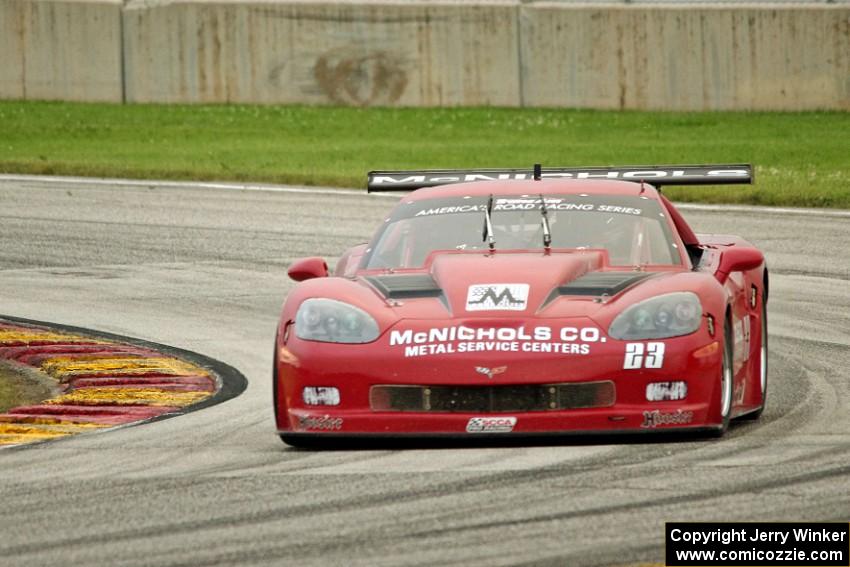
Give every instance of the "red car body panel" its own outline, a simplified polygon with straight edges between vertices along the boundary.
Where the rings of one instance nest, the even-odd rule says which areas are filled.
[[[561,179],[536,181],[484,181],[421,189],[403,197],[400,203],[462,195],[637,195],[660,202],[682,261],[679,265],[643,266],[638,274],[649,276],[610,297],[552,296],[554,289],[589,273],[623,272],[623,268],[608,266],[608,252],[599,249],[445,250],[432,252],[421,268],[391,270],[392,275],[429,274],[441,291],[441,296],[391,300],[367,278],[390,272],[361,268],[369,245],[357,245],[341,257],[333,276],[310,279],[297,284],[283,305],[275,350],[275,410],[277,430],[284,439],[344,436],[467,435],[473,418],[514,419],[499,435],[552,433],[678,431],[722,428],[720,378],[726,324],[733,339],[733,418],[761,409],[764,401],[761,383],[762,305],[767,297],[765,264],[723,275],[719,270],[724,253],[731,249],[754,249],[749,243],[735,236],[695,235],[678,211],[650,185],[619,181]],[[561,385],[586,384],[608,393],[599,382],[613,382],[613,401],[602,396],[597,407],[535,408],[531,411],[401,411],[376,408],[381,386],[417,386],[421,388],[489,388],[541,386],[543,399]],[[626,307],[662,294],[684,291],[698,295],[704,313],[698,330],[683,336],[653,340],[617,340],[607,333],[612,322]],[[311,298],[330,298],[361,308],[376,320],[380,333],[378,339],[364,344],[341,344],[299,339],[293,328],[300,303]],[[526,309],[515,311],[465,311],[468,288],[483,282],[521,282],[529,284]],[[662,368],[624,368],[627,343],[664,343]],[[686,381],[688,395],[682,400],[647,401],[648,383]],[[340,404],[332,406],[307,405],[302,394],[305,387],[337,387]],[[562,350],[552,352],[535,351],[535,335],[554,337]],[[415,343],[433,331],[467,335],[450,341]],[[695,269],[689,250],[702,255]],[[484,343],[485,351],[471,346]]]

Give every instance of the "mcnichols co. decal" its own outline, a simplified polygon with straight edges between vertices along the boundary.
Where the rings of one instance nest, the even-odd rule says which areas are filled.
[[[590,355],[592,345],[596,343],[605,343],[607,340],[596,327],[580,327],[566,326],[562,327],[536,326],[474,328],[461,325],[454,325],[421,331],[392,329],[389,336],[389,347],[404,347],[404,357],[480,352],[502,352],[551,353],[573,355]]]

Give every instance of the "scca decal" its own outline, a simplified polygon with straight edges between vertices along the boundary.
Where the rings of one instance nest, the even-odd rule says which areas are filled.
[[[514,428],[517,421],[517,417],[474,417],[469,420],[466,427],[467,433],[502,433],[511,432]]]
[[[478,352],[512,352],[586,355],[590,353],[592,344],[608,341],[596,327],[572,327],[568,326],[557,329],[545,326],[539,326],[529,329],[523,327],[504,327],[472,328],[460,325],[448,327],[434,328],[427,331],[399,330],[393,329],[390,334],[389,347],[404,347],[405,357]]]

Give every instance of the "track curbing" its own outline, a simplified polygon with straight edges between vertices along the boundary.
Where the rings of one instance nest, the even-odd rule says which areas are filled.
[[[0,315],[0,357],[34,369],[54,379],[63,389],[58,395],[36,405],[13,408],[0,416],[0,449],[24,448],[47,441],[57,441],[83,432],[104,431],[158,421],[217,405],[240,395],[247,388],[247,380],[242,373],[227,364],[198,353],[141,339],[72,326]]]

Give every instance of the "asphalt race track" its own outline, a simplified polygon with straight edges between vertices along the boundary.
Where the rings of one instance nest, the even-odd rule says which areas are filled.
[[[850,214],[685,210],[697,231],[741,234],[766,249],[771,275],[771,371],[768,407],[760,423],[736,425],[721,441],[569,443],[555,445],[315,452],[287,448],[274,433],[270,398],[273,331],[282,299],[290,286],[285,267],[296,257],[320,254],[332,260],[350,244],[363,241],[395,201],[367,195],[69,184],[0,179],[0,314],[92,328],[197,351],[240,369],[250,382],[242,396],[219,405],[165,421],[0,452],[0,564],[9,565],[115,566],[481,564],[618,565],[663,559],[663,521],[760,520],[850,520]]]

